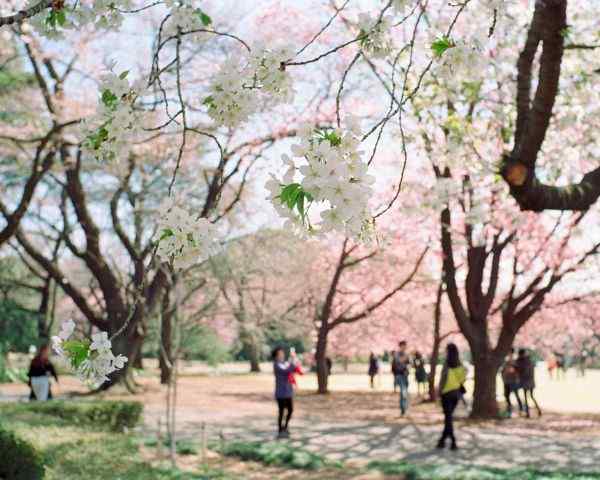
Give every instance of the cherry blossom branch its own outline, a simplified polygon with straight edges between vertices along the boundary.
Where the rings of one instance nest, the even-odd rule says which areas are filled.
[[[27,19],[32,17],[45,10],[52,7],[56,3],[56,0],[42,0],[34,5],[26,9],[20,11],[15,14],[7,16],[0,17],[0,27],[7,25],[11,25],[20,23]]]

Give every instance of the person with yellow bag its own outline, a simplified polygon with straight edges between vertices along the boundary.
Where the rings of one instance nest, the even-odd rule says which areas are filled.
[[[447,351],[446,358],[440,379],[439,390],[444,416],[444,429],[441,437],[437,444],[437,448],[442,449],[445,447],[446,439],[450,437],[451,443],[451,450],[457,450],[456,440],[454,435],[453,420],[454,411],[457,405],[465,391],[464,385],[467,373],[465,368],[461,363],[458,349],[454,343],[447,344]]]

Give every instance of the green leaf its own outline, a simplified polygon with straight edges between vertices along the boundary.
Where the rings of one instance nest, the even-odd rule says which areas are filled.
[[[66,17],[64,9],[63,9],[56,11],[56,19],[57,23],[61,26],[64,26],[66,22]]]
[[[107,89],[102,92],[102,94],[101,99],[103,104],[108,108],[112,110],[114,110],[115,109],[118,102],[118,99],[116,95],[111,91]]]
[[[279,196],[280,199],[282,203],[289,204],[290,200],[293,196],[296,191],[301,188],[300,184],[296,183],[293,183],[286,186],[284,186]]]
[[[52,10],[45,19],[45,23],[50,27],[55,29],[57,20],[56,17],[55,12],[56,11]]]
[[[323,129],[321,130],[317,130],[318,142],[320,143],[325,140],[329,142],[333,146],[339,146],[343,140],[341,138],[335,130],[329,130]]]
[[[129,70],[127,70],[120,73],[122,74],[119,74],[119,78],[121,79],[125,79],[128,75],[129,74]]]
[[[571,38],[570,37],[572,33],[572,27],[568,26],[567,26],[562,29],[561,29],[559,33],[565,39]]]
[[[436,57],[441,57],[446,50],[455,46],[454,42],[446,36],[442,36],[437,38],[431,45],[431,49]]]
[[[159,241],[161,241],[166,238],[173,236],[174,236],[174,234],[173,230],[169,228],[164,228],[166,229],[163,229],[162,233],[159,239]]]
[[[214,106],[214,98],[211,96],[207,96],[203,101],[202,103],[210,107]]]
[[[66,22],[66,15],[64,9],[57,10],[53,8],[45,19],[45,23],[52,29],[56,29],[57,25],[60,26],[64,26]]]
[[[71,364],[74,368],[78,368],[89,356],[90,349],[90,344],[89,340],[71,340],[63,342],[62,348],[67,354],[71,362]]]
[[[96,133],[88,136],[88,142],[90,146],[93,150],[97,150],[101,147],[102,143],[108,139],[108,130],[104,127],[100,127]]]
[[[303,220],[305,216],[304,206],[305,196],[303,191],[302,190],[300,194],[298,197],[296,205],[298,211]]]
[[[211,17],[201,10],[199,8],[197,11],[201,21],[202,22],[204,26],[208,26],[212,24],[212,20]]]

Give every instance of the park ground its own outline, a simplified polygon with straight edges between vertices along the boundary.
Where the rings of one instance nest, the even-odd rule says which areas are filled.
[[[392,392],[391,374],[381,375],[377,389],[370,390],[363,366],[351,366],[348,372],[334,372],[330,380],[331,394],[316,395],[316,378],[311,373],[300,377],[289,446],[316,453],[330,460],[343,462],[347,469],[312,474],[207,454],[203,460],[216,463],[235,478],[261,479],[269,478],[383,478],[381,472],[363,473],[370,462],[405,462],[426,467],[460,467],[464,473],[477,468],[522,469],[555,472],[599,473],[600,466],[600,370],[589,370],[583,379],[571,369],[563,380],[550,380],[543,369],[539,368],[537,395],[544,412],[540,419],[535,412],[530,420],[516,416],[508,420],[477,422],[469,420],[465,406],[458,407],[457,436],[460,448],[459,452],[439,451],[434,448],[443,419],[438,405],[419,402],[415,388],[411,385],[412,403],[408,415],[400,417],[397,395]],[[274,403],[272,397],[273,380],[267,364],[259,374],[244,373],[245,365],[231,363],[216,370],[196,364],[183,365],[178,385],[177,415],[178,435],[181,440],[200,442],[203,429],[208,446],[233,442],[272,442],[274,437]],[[102,398],[138,400],[144,404],[144,421],[138,433],[145,438],[156,436],[165,407],[165,390],[158,382],[155,370],[151,364],[137,378],[139,393],[132,395],[118,389],[102,394]],[[55,392],[58,397],[67,397],[84,391],[75,378],[64,376]],[[22,400],[28,391],[23,384],[0,385],[0,399],[5,400]],[[180,467],[192,470],[200,461],[198,456],[182,457]],[[152,452],[143,448],[141,453],[149,463],[158,461]]]

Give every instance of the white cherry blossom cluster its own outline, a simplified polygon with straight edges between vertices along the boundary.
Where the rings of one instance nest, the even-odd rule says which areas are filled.
[[[82,125],[85,138],[84,147],[99,160],[119,161],[130,145],[132,137],[141,131],[142,112],[134,108],[134,104],[139,95],[135,85],[131,85],[127,79],[127,72],[117,75],[112,72],[102,77],[100,88],[100,100],[96,115],[84,121]]]
[[[57,336],[52,337],[53,349],[60,356],[64,358],[70,363],[79,379],[93,387],[97,387],[109,380],[108,375],[123,368],[128,359],[123,355],[114,355],[112,351],[112,345],[107,333],[102,331],[92,335],[92,340],[69,340],[75,329],[75,324],[71,319],[62,324],[60,332]]]
[[[249,57],[248,67],[254,79],[254,86],[259,88],[268,94],[270,100],[276,103],[292,102],[295,93],[291,76],[289,75],[284,66],[284,63],[293,57],[294,53],[290,47],[276,47],[271,49],[262,46],[253,50]]]
[[[209,96],[205,98],[204,102],[208,107],[208,114],[217,124],[232,128],[246,121],[259,107],[258,95],[247,85],[248,80],[243,73],[245,68],[240,57],[234,56],[227,59],[221,66],[211,83]]]
[[[292,51],[287,48],[272,48],[258,47],[246,56],[233,56],[225,61],[211,82],[209,96],[205,98],[204,102],[208,107],[208,114],[217,124],[229,127],[234,127],[248,120],[251,115],[257,112],[263,102],[274,104],[291,102],[295,94],[291,77],[284,67],[284,62],[292,57]]]
[[[361,37],[360,44],[364,52],[375,58],[384,58],[389,56],[394,49],[393,42],[389,33],[392,26],[391,18],[385,16],[381,18],[377,17],[373,17],[367,13],[361,13],[358,18],[358,25]]]
[[[170,8],[170,15],[163,29],[163,36],[165,37],[178,35],[179,31],[184,32],[189,32],[202,29],[210,25],[211,21],[210,17],[205,14],[201,9],[195,7],[192,1],[188,0],[165,0],[165,5]]]
[[[481,79],[485,73],[487,66],[487,60],[484,54],[482,46],[475,38],[471,41],[461,40],[453,41],[440,57],[439,62],[438,74],[443,80],[450,81],[454,81],[458,78],[462,78],[474,81]]]
[[[158,222],[158,241],[157,256],[166,262],[172,262],[174,269],[183,269],[205,260],[210,257],[219,253],[220,249],[219,237],[217,227],[204,218],[197,218],[189,211],[176,204],[171,199],[161,206],[161,215]]]
[[[72,0],[64,2],[64,6],[59,9],[55,8],[44,10],[30,19],[29,23],[38,34],[50,38],[61,38],[66,30],[78,30],[88,25],[92,25],[96,28],[110,30],[119,29],[124,19],[123,12],[131,9],[133,4],[132,0]],[[37,0],[29,0],[28,7],[38,4]]]
[[[288,219],[288,225],[297,228],[302,225],[311,233],[324,233],[336,231],[360,240],[368,240],[374,232],[368,204],[373,192],[374,177],[368,174],[368,165],[360,158],[363,152],[359,150],[361,132],[357,121],[349,117],[344,130],[316,130],[311,125],[300,129],[300,143],[291,147],[294,160],[284,154],[282,158],[289,168],[281,180],[273,176],[266,186],[270,193],[270,198],[279,213]],[[320,221],[311,222],[308,211],[314,201],[322,204],[324,208],[320,213]],[[298,175],[302,178],[298,183],[293,183],[293,178]]]

